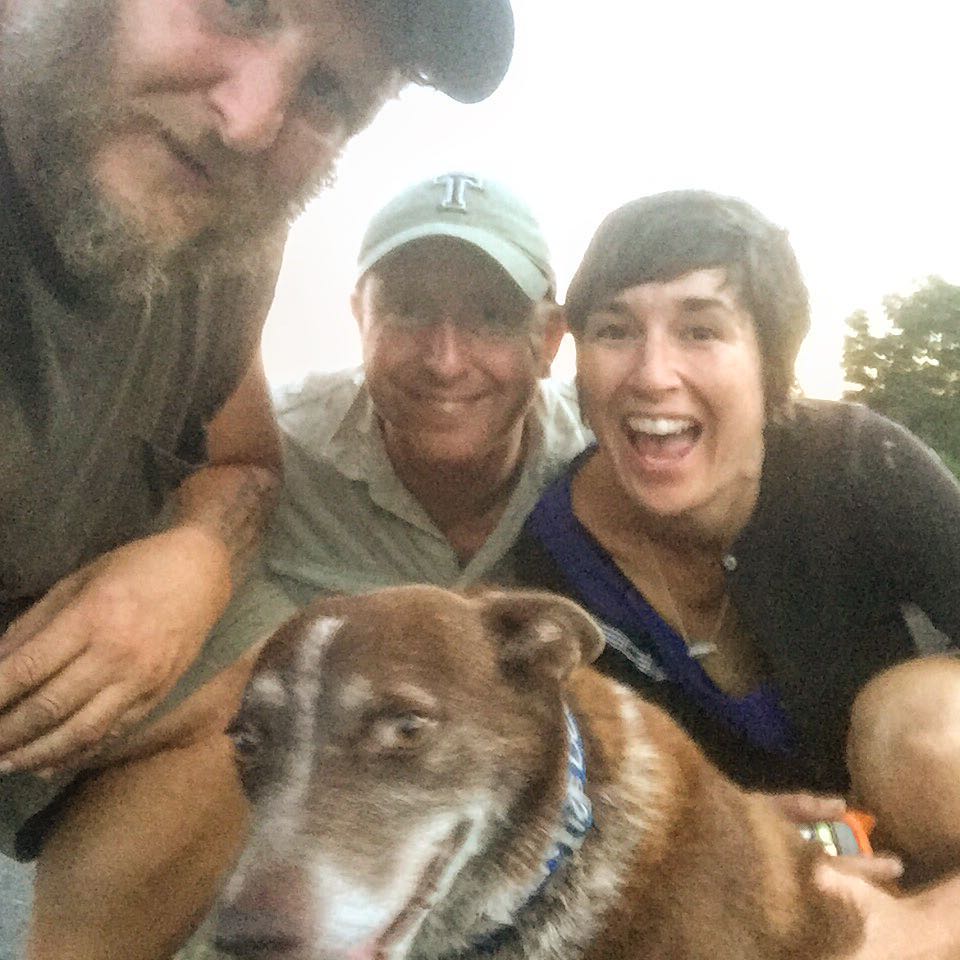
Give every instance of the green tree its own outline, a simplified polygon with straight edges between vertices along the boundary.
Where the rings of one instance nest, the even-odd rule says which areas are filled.
[[[845,394],[846,398],[861,402],[905,425],[940,453],[947,465],[960,477],[960,286],[951,285],[938,277],[930,277],[917,292],[905,297],[892,295],[883,300],[890,331],[878,336],[871,335],[866,314],[860,310],[846,320],[850,331],[845,339],[844,364],[846,379],[854,388]]]

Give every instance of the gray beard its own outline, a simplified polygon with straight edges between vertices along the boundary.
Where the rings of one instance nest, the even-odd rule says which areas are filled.
[[[0,106],[4,129],[17,131],[17,155],[26,158],[24,181],[66,265],[99,301],[124,306],[149,300],[192,275],[198,279],[247,275],[263,265],[263,249],[300,214],[308,200],[335,179],[333,171],[316,171],[293,197],[280,197],[256,181],[251,163],[223,154],[237,202],[229,206],[230,212],[200,236],[177,250],[160,250],[136,221],[125,215],[100,194],[87,172],[99,138],[122,120],[122,109],[110,102],[109,87],[116,0],[28,0],[4,30],[0,42]],[[211,134],[210,149],[225,151]]]

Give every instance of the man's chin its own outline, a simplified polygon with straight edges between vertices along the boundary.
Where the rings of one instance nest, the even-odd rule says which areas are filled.
[[[157,264],[165,264],[175,260],[187,250],[214,244],[214,218],[211,214],[212,204],[198,205],[185,209],[181,206],[176,209],[153,209],[146,215],[141,210],[126,216],[130,234],[136,237],[145,257]]]
[[[75,205],[64,212],[55,235],[58,247],[70,271],[103,300],[128,303],[161,293],[177,275],[184,273],[241,274],[259,265],[262,255],[262,240],[277,226],[265,218],[255,225],[235,217],[218,217],[213,203],[165,204],[155,202],[134,207],[122,201],[111,203],[103,196],[93,197],[88,193],[86,202]]]
[[[158,281],[164,272],[164,262],[144,239],[128,229],[119,229],[117,224],[92,223],[87,217],[68,215],[59,224],[55,233],[56,245],[68,269],[97,299],[126,302],[141,300],[156,290]]]
[[[440,436],[421,435],[416,444],[417,456],[423,464],[429,464],[438,469],[463,469],[484,464],[499,446],[488,439],[472,441],[468,441],[458,437],[451,438]]]

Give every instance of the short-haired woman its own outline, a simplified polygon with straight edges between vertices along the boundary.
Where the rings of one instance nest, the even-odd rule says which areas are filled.
[[[700,191],[680,191],[643,198],[614,211],[600,226],[568,291],[565,313],[575,338],[582,412],[598,440],[545,495],[528,521],[516,551],[524,581],[573,596],[601,620],[609,643],[597,665],[667,708],[726,773],[749,788],[850,795],[878,816],[882,839],[913,864],[939,875],[960,867],[960,661],[948,654],[921,659],[903,613],[908,604],[921,609],[940,630],[946,649],[960,645],[960,486],[935,455],[907,430],[857,404],[793,399],[794,359],[810,324],[806,290],[786,234],[743,201]],[[939,945],[924,941],[919,957],[957,956],[960,928],[947,932],[937,908]],[[960,883],[941,888],[960,919]],[[862,957],[879,957],[897,939],[883,926],[888,946],[866,946]],[[899,932],[908,899],[884,914]]]

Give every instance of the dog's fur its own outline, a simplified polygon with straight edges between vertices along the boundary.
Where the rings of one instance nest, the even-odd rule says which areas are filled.
[[[762,797],[743,792],[722,776],[664,713],[583,665],[595,658],[603,642],[593,622],[573,603],[547,594],[492,591],[466,597],[432,587],[402,587],[359,597],[323,599],[277,632],[259,661],[233,729],[243,781],[254,806],[253,833],[218,907],[216,941],[221,950],[255,960],[381,960],[494,957],[513,960],[808,960],[842,956],[861,938],[860,919],[848,903],[819,892],[811,878],[818,851]],[[575,714],[583,737],[595,826],[542,886],[539,872],[556,833],[566,792],[568,753],[563,703]]]

